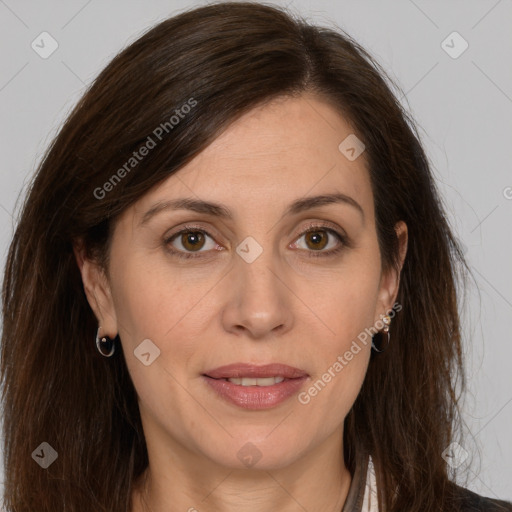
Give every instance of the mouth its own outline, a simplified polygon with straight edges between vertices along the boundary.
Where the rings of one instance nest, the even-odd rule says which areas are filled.
[[[309,376],[304,370],[277,363],[260,366],[242,363],[236,363],[207,371],[201,376],[218,397],[241,408],[258,410],[272,408],[282,403],[298,392]]]
[[[216,379],[273,379],[282,378],[283,380],[303,377],[308,376],[307,372],[301,369],[280,363],[274,363],[263,365],[256,365],[244,363],[234,363],[206,371],[203,375]]]
[[[237,378],[233,378],[215,379],[218,380],[224,380],[232,383],[237,385],[246,386],[244,387],[253,386],[258,386],[265,387],[277,384],[286,380],[290,380],[280,376],[271,376],[273,377],[261,378],[255,378],[247,377]]]

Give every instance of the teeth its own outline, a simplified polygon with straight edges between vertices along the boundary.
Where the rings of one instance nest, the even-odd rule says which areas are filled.
[[[284,378],[280,376],[264,378],[230,378],[226,380],[233,383],[237,385],[246,386],[269,386],[280,383],[280,382],[284,381]]]

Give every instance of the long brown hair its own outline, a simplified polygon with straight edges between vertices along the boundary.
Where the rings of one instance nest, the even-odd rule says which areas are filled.
[[[7,511],[26,512],[130,511],[132,487],[149,462],[134,388],[122,352],[107,360],[98,355],[94,342],[98,322],[87,301],[72,245],[82,239],[89,255],[102,263],[108,275],[109,244],[117,216],[136,200],[189,162],[243,113],[278,96],[296,96],[306,91],[316,93],[347,118],[366,147],[364,155],[374,194],[378,237],[384,269],[397,264],[397,241],[393,226],[403,219],[410,230],[408,252],[402,271],[398,301],[403,308],[393,321],[391,346],[371,362],[361,391],[345,422],[345,463],[353,469],[355,449],[363,449],[373,456],[382,511],[457,510],[454,484],[441,453],[453,439],[459,422],[458,403],[464,383],[458,310],[457,277],[465,268],[464,259],[448,225],[415,124],[391,91],[396,86],[376,61],[345,32],[314,26],[284,10],[263,4],[230,2],[204,6],[163,21],[121,52],[98,76],[68,118],[42,160],[27,193],[8,254],[3,285],[3,326],[1,356],[1,382],[3,387],[5,474],[4,505]],[[118,172],[158,127],[167,122],[155,147],[129,171]],[[57,451],[58,459],[43,471],[30,455],[44,441]],[[196,103],[177,123],[169,122],[175,111],[192,100]]]

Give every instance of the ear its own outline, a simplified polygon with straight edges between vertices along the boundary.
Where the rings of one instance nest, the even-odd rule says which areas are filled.
[[[107,277],[103,269],[97,262],[87,258],[82,240],[77,240],[73,245],[74,254],[81,274],[85,293],[91,308],[95,314],[101,328],[101,335],[105,335],[111,338],[115,338],[118,332],[116,315],[110,287]]]
[[[401,271],[406,257],[408,241],[408,233],[407,226],[404,221],[399,221],[395,226],[396,235],[398,239],[399,251],[399,264],[397,269],[393,267],[382,273],[381,278],[378,295],[377,306],[374,321],[375,322],[390,311],[395,303],[399,288]]]

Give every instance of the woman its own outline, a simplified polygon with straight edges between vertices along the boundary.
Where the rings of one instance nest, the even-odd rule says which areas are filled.
[[[463,376],[455,275],[466,265],[445,219],[425,155],[412,123],[387,86],[384,72],[358,44],[345,35],[306,24],[277,8],[250,3],[219,3],[189,11],[159,24],[119,54],[98,77],[66,121],[35,176],[10,248],[4,277],[2,359],[5,454],[5,507],[8,512],[71,511],[348,511],[512,510],[511,503],[481,497],[453,483],[464,449],[457,434],[459,392],[455,378]]]

